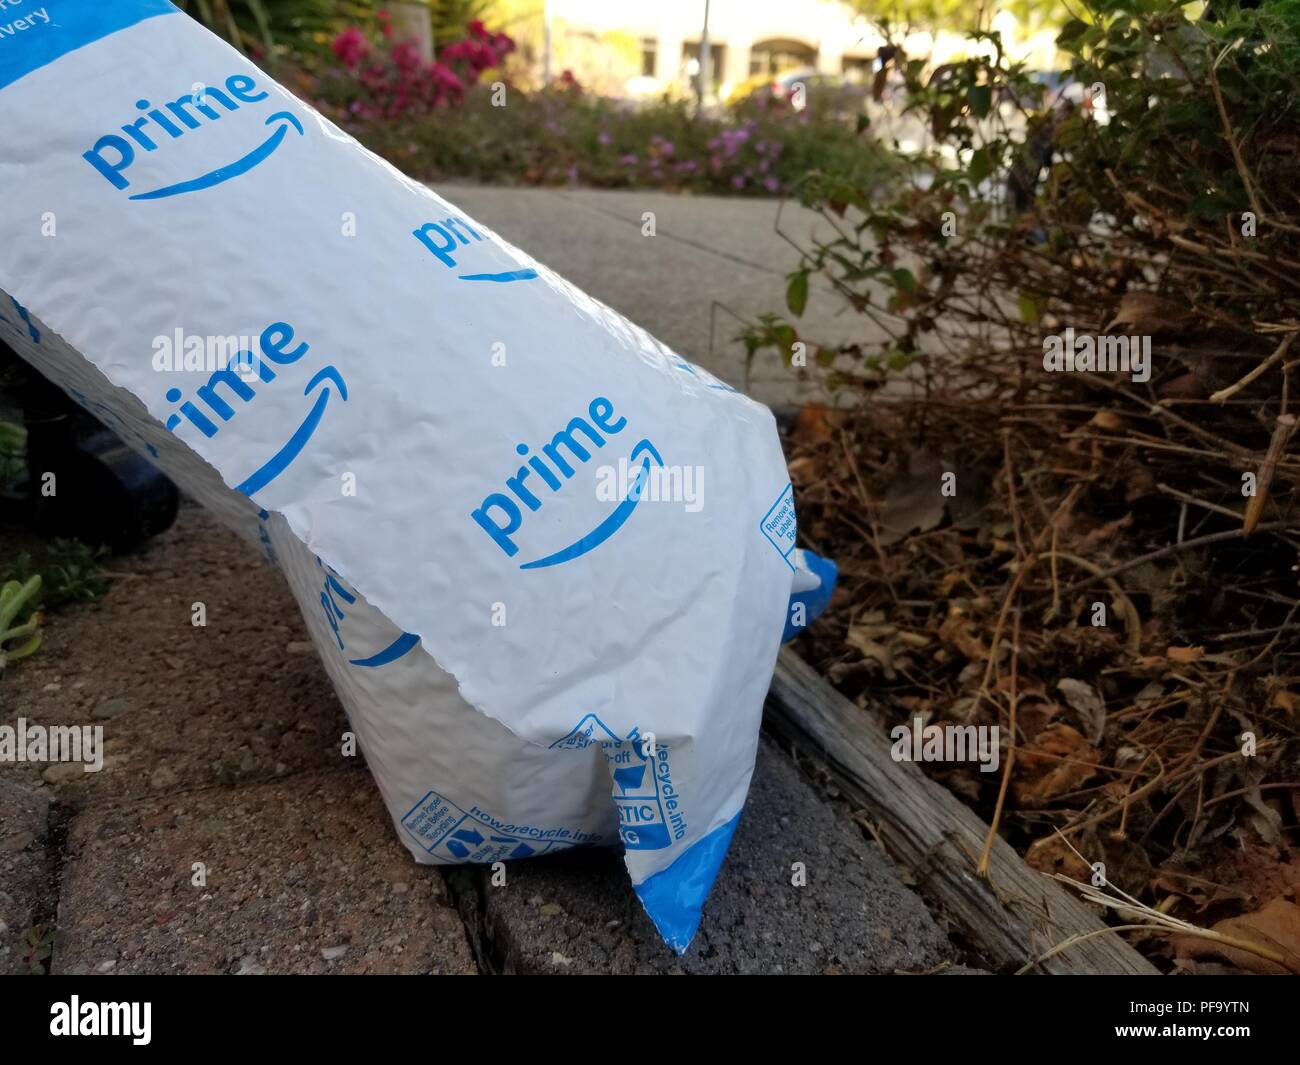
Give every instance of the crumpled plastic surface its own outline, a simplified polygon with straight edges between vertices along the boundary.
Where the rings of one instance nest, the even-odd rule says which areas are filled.
[[[50,0],[0,12],[0,30],[21,16],[30,24],[0,36],[0,109],[7,127],[0,174],[0,336],[276,563],[287,577],[403,842],[420,863],[497,862],[581,846],[623,845],[630,878],[667,943],[685,950],[741,809],[754,763],[760,716],[792,589],[795,520],[791,492],[772,416],[360,146],[225,44],[162,0]],[[212,338],[230,338],[227,362],[211,363]]]

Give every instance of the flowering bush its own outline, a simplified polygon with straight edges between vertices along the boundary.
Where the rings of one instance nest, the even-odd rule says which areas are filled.
[[[349,114],[362,121],[378,119],[390,120],[413,114],[425,114],[439,107],[461,104],[468,88],[476,84],[485,71],[499,66],[516,44],[506,33],[488,31],[480,19],[469,23],[467,38],[447,44],[432,63],[423,59],[414,40],[397,40],[390,17],[383,10],[379,14],[379,39],[373,39],[358,27],[350,27],[335,36],[330,48],[341,65],[323,74],[319,92],[326,101],[345,104]]]
[[[862,91],[848,86],[811,91],[798,109],[785,97],[755,96],[721,112],[701,114],[687,101],[666,98],[642,104],[586,93],[571,70],[565,70],[542,91],[527,93],[498,76],[508,87],[504,95],[481,84],[485,72],[499,67],[516,46],[507,34],[489,31],[481,20],[469,22],[465,38],[443,44],[434,63],[423,61],[414,42],[396,40],[391,21],[382,13],[376,38],[353,26],[334,37],[331,54],[309,93],[359,139],[409,173],[427,180],[454,178],[547,185],[580,183],[600,187],[651,187],[672,190],[765,196],[787,194],[811,172],[853,173],[870,184],[887,155],[865,130]]]
[[[781,98],[752,101],[717,114],[697,114],[693,104],[669,99],[639,104],[586,94],[567,71],[548,88],[531,94],[510,88],[504,107],[483,87],[467,89],[457,108],[440,112],[436,124],[420,114],[405,113],[398,121],[372,121],[377,116],[352,109],[346,124],[363,142],[408,172],[429,180],[461,177],[484,181],[547,185],[580,183],[600,187],[649,187],[669,190],[764,196],[786,194],[810,172],[826,169],[856,173],[868,183],[885,156],[870,135],[860,131],[841,100],[810,95],[806,107],[797,111]]]

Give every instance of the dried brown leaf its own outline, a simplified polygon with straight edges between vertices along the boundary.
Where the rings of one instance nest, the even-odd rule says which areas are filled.
[[[1153,293],[1145,292],[1129,292],[1122,297],[1119,308],[1114,317],[1105,327],[1105,333],[1111,333],[1119,326],[1122,331],[1140,335],[1153,335],[1164,332],[1176,332],[1188,325],[1188,317],[1184,309]]]
[[[1098,763],[1098,752],[1080,732],[1068,725],[1058,722],[1047,727],[1031,742],[1017,752],[1013,790],[1017,802],[1021,807],[1030,808],[1041,806],[1059,796],[1075,790],[1095,775]]]
[[[1088,739],[1094,744],[1100,740],[1105,731],[1106,715],[1104,701],[1093,686],[1077,678],[1064,678],[1058,682],[1057,687],[1073,710],[1077,713],[1084,725]]]
[[[1277,897],[1255,912],[1221,921],[1212,926],[1213,931],[1258,945],[1282,957],[1282,965],[1240,948],[1198,937],[1178,936],[1173,940],[1178,956],[1194,959],[1219,958],[1253,973],[1271,975],[1300,974],[1300,906]]]

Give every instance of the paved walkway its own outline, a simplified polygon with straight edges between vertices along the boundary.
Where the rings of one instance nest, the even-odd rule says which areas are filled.
[[[50,619],[45,646],[0,681],[0,724],[103,725],[106,756],[103,771],[87,775],[78,764],[0,764],[0,973],[21,969],[31,929],[53,947],[52,971],[133,973],[764,972],[918,972],[944,968],[958,954],[917,897],[844,811],[826,803],[783,753],[764,743],[745,813],[691,951],[680,960],[657,939],[613,851],[510,864],[505,886],[493,886],[480,868],[443,872],[414,863],[399,842],[368,772],[339,748],[346,721],[282,579],[259,555],[194,505],[186,505],[175,527],[137,554],[112,561],[117,577],[103,599]],[[207,627],[190,626],[193,602],[207,605]],[[805,863],[807,886],[792,884],[794,862]]]
[[[786,277],[800,259],[791,241],[806,247],[811,237],[832,233],[823,219],[795,204],[771,200],[683,196],[657,192],[483,187],[447,184],[435,186],[439,193],[583,289],[642,326],[683,355],[740,389],[745,385],[745,349],[735,338],[743,319],[753,322],[763,312],[786,313]],[[802,337],[822,345],[867,338],[870,322],[847,311],[826,282],[813,282],[805,314],[795,322]],[[775,406],[804,402],[823,394],[805,375],[785,367],[770,349],[757,355],[748,391],[758,399]],[[655,237],[642,236],[643,213],[655,214]]]

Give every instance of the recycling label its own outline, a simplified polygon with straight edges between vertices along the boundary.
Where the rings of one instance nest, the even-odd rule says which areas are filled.
[[[467,812],[435,792],[430,790],[402,819],[401,825],[417,839],[429,854],[450,862],[485,863],[538,856],[569,847],[601,843],[601,833],[583,832],[566,828],[548,828],[504,822],[473,805]]]
[[[588,714],[562,739],[551,745],[552,749],[582,749],[598,743],[611,771],[614,801],[619,813],[620,839],[626,849],[663,849],[686,835],[686,820],[681,798],[674,784],[668,747],[654,744],[652,736],[635,729],[622,741],[595,714]]]

